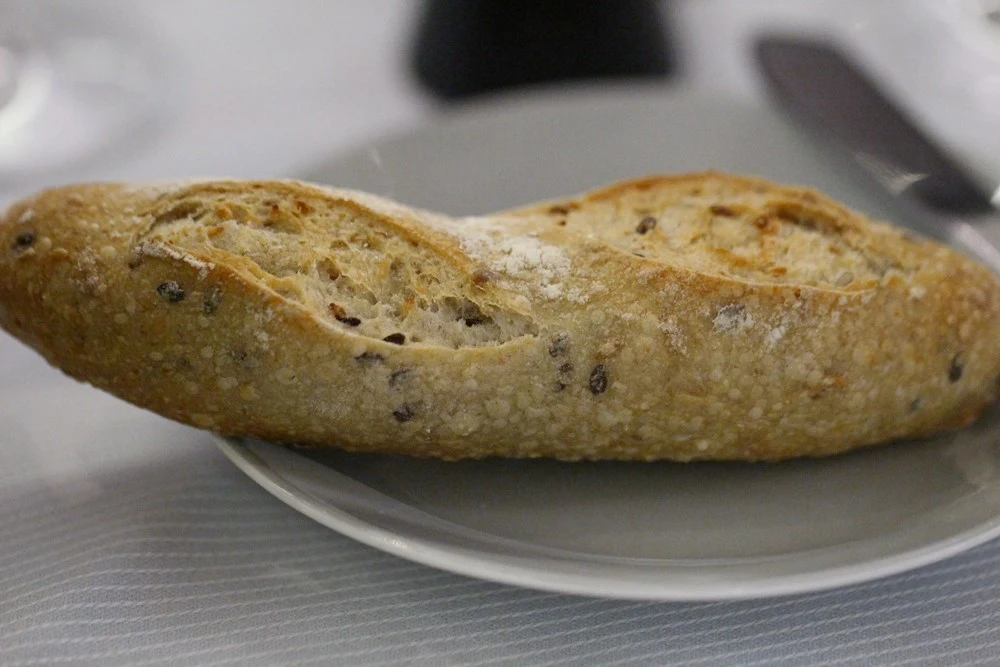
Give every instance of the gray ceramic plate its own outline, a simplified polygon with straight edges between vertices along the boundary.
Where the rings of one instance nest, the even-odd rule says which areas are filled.
[[[222,450],[244,471],[285,502],[327,526],[377,548],[436,567],[486,579],[553,591],[623,598],[673,600],[746,598],[811,591],[877,578],[936,561],[1000,535],[1000,449],[995,431],[1000,413],[993,413],[966,431],[926,442],[904,443],[834,458],[763,465],[580,463],[502,460],[453,463],[335,452],[309,455],[259,441],[221,440]],[[307,179],[386,194],[409,204],[460,214],[472,214],[578,191],[618,179],[653,172],[724,169],[813,185],[866,212],[892,218],[891,204],[869,195],[849,173],[830,164],[823,152],[767,109],[750,108],[685,92],[629,88],[509,99],[502,104],[470,108],[422,131],[379,143],[303,175]]]

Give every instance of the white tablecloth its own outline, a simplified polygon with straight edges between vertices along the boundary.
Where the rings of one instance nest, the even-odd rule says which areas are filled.
[[[554,664],[810,665],[815,664],[1000,664],[1000,543],[994,542],[934,566],[866,585],[785,599],[699,604],[615,602],[534,592],[459,577],[385,555],[325,529],[273,499],[227,462],[204,433],[172,423],[67,379],[8,337],[0,333],[0,664],[335,664]],[[130,15],[150,29],[150,42],[164,45],[173,86],[166,102],[169,122],[132,154],[59,175],[59,180],[105,178],[147,179],[197,175],[290,176],[331,154],[428,121],[438,110],[408,79],[406,52],[416,6],[404,0],[349,2],[292,1],[95,2]],[[672,5],[686,76],[696,84],[753,100],[760,93],[742,52],[754,26],[825,26],[856,47],[878,71],[893,76],[902,99],[986,179],[1000,179],[1000,136],[985,131],[1000,124],[1000,77],[989,75],[989,53],[961,58],[940,27],[929,42],[926,3],[771,2],[695,0]],[[951,61],[954,77],[920,78],[907,64],[922,53],[938,68]],[[901,28],[885,17],[905,5],[916,15]]]

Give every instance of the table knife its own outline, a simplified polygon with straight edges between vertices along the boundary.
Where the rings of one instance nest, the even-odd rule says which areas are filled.
[[[869,178],[913,215],[918,215],[925,229],[930,226],[935,235],[963,247],[1000,274],[1000,251],[994,241],[1000,240],[1000,211],[995,204],[996,195],[983,187],[940,147],[882,90],[872,77],[833,44],[819,39],[765,35],[755,43],[756,60],[773,97],[810,131],[846,150],[853,163],[865,171]]]

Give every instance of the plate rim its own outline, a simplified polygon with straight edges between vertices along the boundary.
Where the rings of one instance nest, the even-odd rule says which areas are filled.
[[[471,578],[545,592],[621,600],[673,602],[701,602],[746,600],[783,597],[826,591],[885,578],[938,562],[1000,537],[1000,514],[993,520],[921,547],[908,549],[896,554],[812,572],[752,579],[724,578],[714,582],[702,578],[695,583],[669,575],[678,569],[693,571],[698,567],[690,565],[657,568],[665,577],[659,582],[619,577],[596,578],[590,575],[566,573],[543,565],[527,566],[500,562],[501,556],[472,549],[463,549],[415,537],[405,537],[355,516],[346,510],[328,504],[302,488],[251,451],[240,437],[212,434],[217,447],[236,467],[273,496],[314,521],[349,538],[378,550],[412,562]],[[292,454],[319,465],[301,454],[288,450]],[[270,446],[281,446],[259,441]]]

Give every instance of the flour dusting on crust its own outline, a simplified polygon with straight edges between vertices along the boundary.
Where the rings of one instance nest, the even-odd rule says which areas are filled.
[[[199,279],[204,279],[208,273],[216,267],[213,263],[200,260],[188,253],[182,252],[162,243],[146,242],[142,242],[133,250],[137,255],[149,257],[155,257],[165,259],[171,259],[185,263],[198,271]]]

